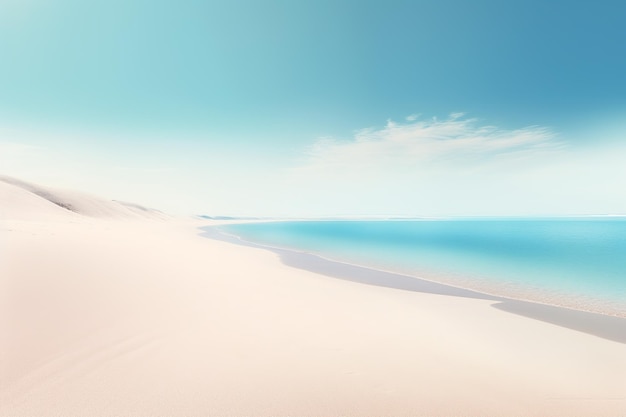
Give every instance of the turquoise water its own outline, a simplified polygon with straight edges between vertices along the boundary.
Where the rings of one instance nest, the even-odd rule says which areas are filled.
[[[446,220],[430,221],[297,221],[231,225],[219,227],[224,231],[256,243],[309,252],[331,259],[379,269],[408,274],[494,294],[526,299],[611,314],[626,315],[626,220],[619,218],[585,219]]]

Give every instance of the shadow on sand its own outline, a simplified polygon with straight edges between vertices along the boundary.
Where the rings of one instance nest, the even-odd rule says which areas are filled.
[[[281,260],[285,265],[340,279],[364,284],[417,292],[458,297],[488,300],[494,301],[493,307],[503,311],[589,334],[616,342],[626,344],[626,318],[617,317],[524,301],[495,296],[425,280],[410,276],[363,267],[329,260],[313,254],[265,246],[242,240],[236,237],[221,233],[215,226],[202,227],[201,236],[240,245],[270,250],[278,254]]]

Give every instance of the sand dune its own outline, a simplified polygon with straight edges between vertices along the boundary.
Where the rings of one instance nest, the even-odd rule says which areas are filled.
[[[57,217],[63,217],[73,214],[67,210],[36,194],[29,190],[7,181],[6,177],[0,177],[0,220],[37,220],[41,221]]]
[[[62,216],[71,213],[90,217],[105,218],[130,219],[148,218],[155,219],[164,219],[168,217],[160,211],[146,208],[136,204],[103,199],[83,193],[72,191],[55,189],[29,183],[7,176],[0,176],[0,219],[40,220],[46,218]]]
[[[4,179],[0,184],[0,346],[0,417],[73,416],[562,416],[619,416],[626,410],[626,345],[493,308],[491,300],[413,292],[349,282],[283,265],[275,253],[201,237],[198,227],[208,222],[170,218],[166,221],[140,221],[162,217],[157,213],[124,204]]]

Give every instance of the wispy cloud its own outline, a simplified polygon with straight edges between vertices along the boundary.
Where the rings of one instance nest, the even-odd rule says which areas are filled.
[[[24,158],[28,158],[41,156],[44,152],[45,148],[41,146],[28,143],[18,142],[19,138],[12,136],[3,134],[4,132],[0,131],[0,171],[4,171],[9,166],[19,164]]]
[[[171,172],[176,171],[177,168],[164,166],[165,167],[141,167],[119,166],[113,166],[112,169],[122,172],[139,172],[148,174],[163,173]]]
[[[0,155],[9,153],[14,154],[27,152],[36,151],[43,149],[41,146],[31,145],[14,142],[2,141],[2,138],[0,136]]]
[[[388,121],[385,127],[377,129],[373,128],[360,130],[349,140],[338,140],[331,138],[322,138],[307,150],[307,169],[315,168],[330,169],[344,167],[376,169],[380,168],[422,166],[449,162],[457,165],[479,163],[488,160],[529,158],[561,150],[565,146],[549,128],[533,126],[512,130],[502,129],[495,126],[480,124],[478,120],[466,117],[461,113],[453,113],[448,118],[441,120],[436,119],[420,120],[415,116],[409,116],[404,124]]]

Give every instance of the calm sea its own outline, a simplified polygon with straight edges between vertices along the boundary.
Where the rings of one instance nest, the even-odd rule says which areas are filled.
[[[221,230],[255,243],[313,253],[333,260],[420,277],[488,293],[622,316],[626,316],[626,218],[585,218],[581,219],[534,219],[366,221],[298,221],[242,224],[221,226]]]

